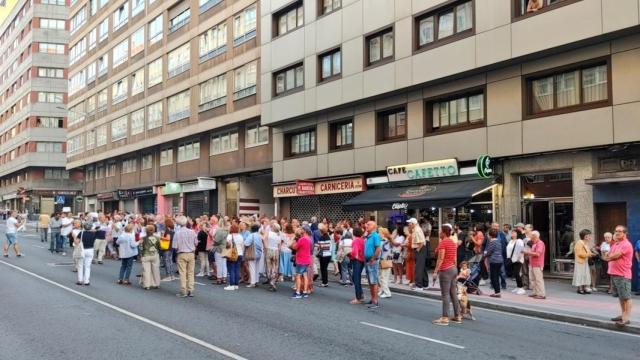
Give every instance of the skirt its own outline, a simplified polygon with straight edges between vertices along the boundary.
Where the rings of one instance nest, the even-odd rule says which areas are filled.
[[[574,266],[574,272],[572,286],[591,286],[591,276],[589,266],[586,260],[581,264],[576,262]]]
[[[293,264],[291,260],[292,253],[290,252],[285,252],[281,251],[280,253],[279,266],[279,271],[282,276],[292,277],[293,273]]]

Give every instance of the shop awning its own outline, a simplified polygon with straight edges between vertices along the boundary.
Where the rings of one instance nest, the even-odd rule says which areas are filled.
[[[468,180],[426,185],[402,187],[371,189],[347,201],[342,204],[344,209],[349,211],[358,210],[397,210],[410,208],[447,207],[458,207],[470,202],[474,195],[490,188],[494,183],[494,179],[475,179],[473,180]]]

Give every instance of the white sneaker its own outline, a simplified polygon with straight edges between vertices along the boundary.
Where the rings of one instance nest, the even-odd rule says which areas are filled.
[[[383,294],[378,297],[382,298],[389,298],[392,296],[390,295]]]
[[[238,284],[237,286],[236,284],[234,287],[235,290],[238,290],[239,288]]]
[[[524,289],[520,288],[518,288],[516,292],[517,295],[525,295],[526,293],[526,291]]]
[[[520,288],[513,288],[515,289],[511,290],[511,293],[517,293],[519,289]]]
[[[482,279],[481,279],[479,283],[479,286],[484,286],[486,285],[486,281]]]
[[[403,280],[401,283],[405,285],[408,285],[409,283],[409,281],[407,280]]]
[[[231,291],[236,290],[236,287],[232,285],[230,285],[225,287],[224,286],[224,290]]]
[[[203,277],[204,275],[205,274],[201,272],[195,275],[197,277]]]

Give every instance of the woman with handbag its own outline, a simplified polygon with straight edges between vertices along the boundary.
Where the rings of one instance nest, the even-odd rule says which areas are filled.
[[[391,298],[391,292],[389,288],[389,281],[393,265],[392,248],[392,238],[390,232],[385,228],[380,228],[379,233],[382,239],[381,251],[380,270],[380,274],[379,279],[380,289],[378,294],[380,298]]]
[[[293,228],[290,223],[285,223],[284,229],[281,233],[281,241],[279,255],[280,259],[279,264],[280,281],[284,280],[284,278],[290,278],[293,282],[293,271],[292,252],[290,247],[294,239],[295,235]]]
[[[251,226],[251,232],[244,240],[244,261],[248,264],[249,276],[249,284],[245,287],[252,288],[257,287],[259,280],[259,264],[258,264],[262,257],[263,247],[262,237],[259,232],[261,226],[257,223]]]
[[[138,247],[139,243],[135,238],[133,231],[134,225],[130,223],[125,228],[123,233],[118,239],[118,243],[120,251],[121,266],[119,276],[117,283],[123,285],[131,285],[130,276],[133,265],[133,261],[138,255]]]
[[[151,225],[146,225],[146,236],[142,239],[141,250],[143,273],[142,281],[144,290],[154,289],[158,289],[160,285],[160,270],[159,263],[160,239],[154,235],[155,226]]]
[[[218,223],[218,227],[213,236],[214,240],[213,244],[215,253],[214,253],[216,268],[216,283],[214,284],[221,285],[227,283],[227,259],[223,255],[223,254],[227,247],[227,238],[229,234],[229,229],[227,221],[223,218],[221,218]]]
[[[161,251],[160,255],[164,264],[164,270],[165,276],[160,281],[172,281],[176,279],[175,274],[175,270],[173,256],[174,252],[172,247],[174,231],[174,223],[172,219],[168,218],[164,222],[165,229],[162,235],[161,242]]]
[[[353,238],[352,232],[345,229],[341,229],[342,234],[341,239],[338,245],[337,257],[337,261],[341,268],[341,285],[347,286],[351,284],[352,273],[352,269],[349,256],[352,250],[352,246]]]
[[[92,259],[93,261],[94,252],[95,232],[92,231],[93,225],[90,221],[83,224],[83,229],[74,240],[74,246],[82,249],[82,256],[78,267],[76,284],[88,286],[90,285],[90,274]]]
[[[240,282],[240,265],[243,261],[244,249],[244,241],[242,235],[240,235],[238,225],[234,224],[230,227],[226,242],[226,248],[222,255],[226,258],[227,268],[229,279],[229,285],[223,289],[229,291],[238,290],[239,280]]]
[[[515,230],[510,233],[511,238],[506,248],[507,256],[505,260],[505,267],[510,269],[511,274],[515,277],[517,287],[512,292],[518,295],[524,295],[526,292],[523,287],[523,283],[522,279],[521,270],[524,263],[524,241],[518,238],[518,234]]]
[[[580,239],[576,241],[574,245],[574,272],[572,285],[577,287],[577,293],[583,295],[591,293],[585,289],[591,285],[591,275],[589,267],[588,260],[592,255],[587,243],[591,240],[591,231],[586,229],[582,229],[579,234]]]

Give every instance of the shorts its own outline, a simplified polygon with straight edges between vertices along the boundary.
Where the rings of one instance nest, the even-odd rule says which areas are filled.
[[[308,271],[308,266],[310,265],[296,265],[295,268],[296,274],[301,275],[303,275],[307,273]]]
[[[375,261],[373,265],[370,265],[367,261],[365,267],[369,285],[378,285],[379,282],[378,277],[379,261]]]
[[[621,276],[617,276],[613,275],[611,278],[613,286],[615,291],[618,295],[620,300],[626,300],[631,299],[631,280],[625,278]]]
[[[16,244],[17,242],[16,234],[14,233],[6,233],[6,237],[8,246],[10,246]]]

